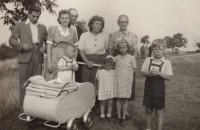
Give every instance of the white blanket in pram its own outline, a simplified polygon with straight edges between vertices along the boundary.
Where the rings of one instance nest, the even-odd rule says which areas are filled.
[[[65,84],[59,84],[54,82],[55,80],[50,81],[46,82],[45,83],[45,79],[41,76],[34,76],[30,78],[29,81],[30,82],[26,88],[26,93],[31,94],[32,94],[44,97],[50,97],[52,98],[67,94],[68,93],[74,91],[78,89],[78,87],[75,82],[69,82]]]

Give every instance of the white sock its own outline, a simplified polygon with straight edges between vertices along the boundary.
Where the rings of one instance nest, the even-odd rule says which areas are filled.
[[[145,129],[148,130],[152,130],[150,129]]]
[[[105,118],[105,114],[101,114],[100,116],[101,118]]]
[[[111,117],[111,114],[107,114],[107,117]]]

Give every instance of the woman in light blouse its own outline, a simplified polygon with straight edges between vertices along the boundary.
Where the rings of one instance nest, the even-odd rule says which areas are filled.
[[[77,43],[78,39],[77,38],[75,29],[70,27],[70,22],[69,11],[67,10],[61,10],[59,13],[59,15],[57,20],[59,24],[58,26],[50,26],[48,30],[47,47],[47,61],[45,73],[44,78],[45,76],[46,81],[54,79],[56,79],[58,71],[57,66],[59,59],[63,57],[64,55],[64,49],[63,49],[66,45],[67,44],[73,44]],[[78,54],[78,51],[77,52]]]
[[[103,58],[106,52],[108,44],[108,38],[104,32],[102,32],[102,31],[104,27],[104,22],[105,24],[103,17],[95,15],[90,19],[88,24],[89,28],[90,31],[82,34],[78,45],[79,52],[81,57],[86,64],[86,66],[83,66],[81,76],[81,82],[90,82],[94,84],[95,84],[95,78],[98,67],[94,67],[93,64],[103,64]]]

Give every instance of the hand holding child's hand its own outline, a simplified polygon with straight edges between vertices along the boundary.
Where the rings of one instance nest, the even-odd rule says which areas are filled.
[[[153,76],[158,76],[159,75],[159,71],[155,69],[153,69],[150,71]]]

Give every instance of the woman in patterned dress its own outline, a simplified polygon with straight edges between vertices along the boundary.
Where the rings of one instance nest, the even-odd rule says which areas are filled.
[[[47,61],[45,74],[44,76],[47,81],[58,78],[57,77],[58,70],[57,67],[58,62],[64,55],[64,49],[67,44],[74,44],[78,41],[77,38],[75,29],[71,28],[70,26],[70,22],[69,11],[65,10],[61,10],[59,13],[59,16],[57,20],[58,21],[60,25],[58,26],[50,26],[48,30],[47,47]],[[76,53],[78,54],[78,50]],[[75,57],[76,58],[77,54]]]

